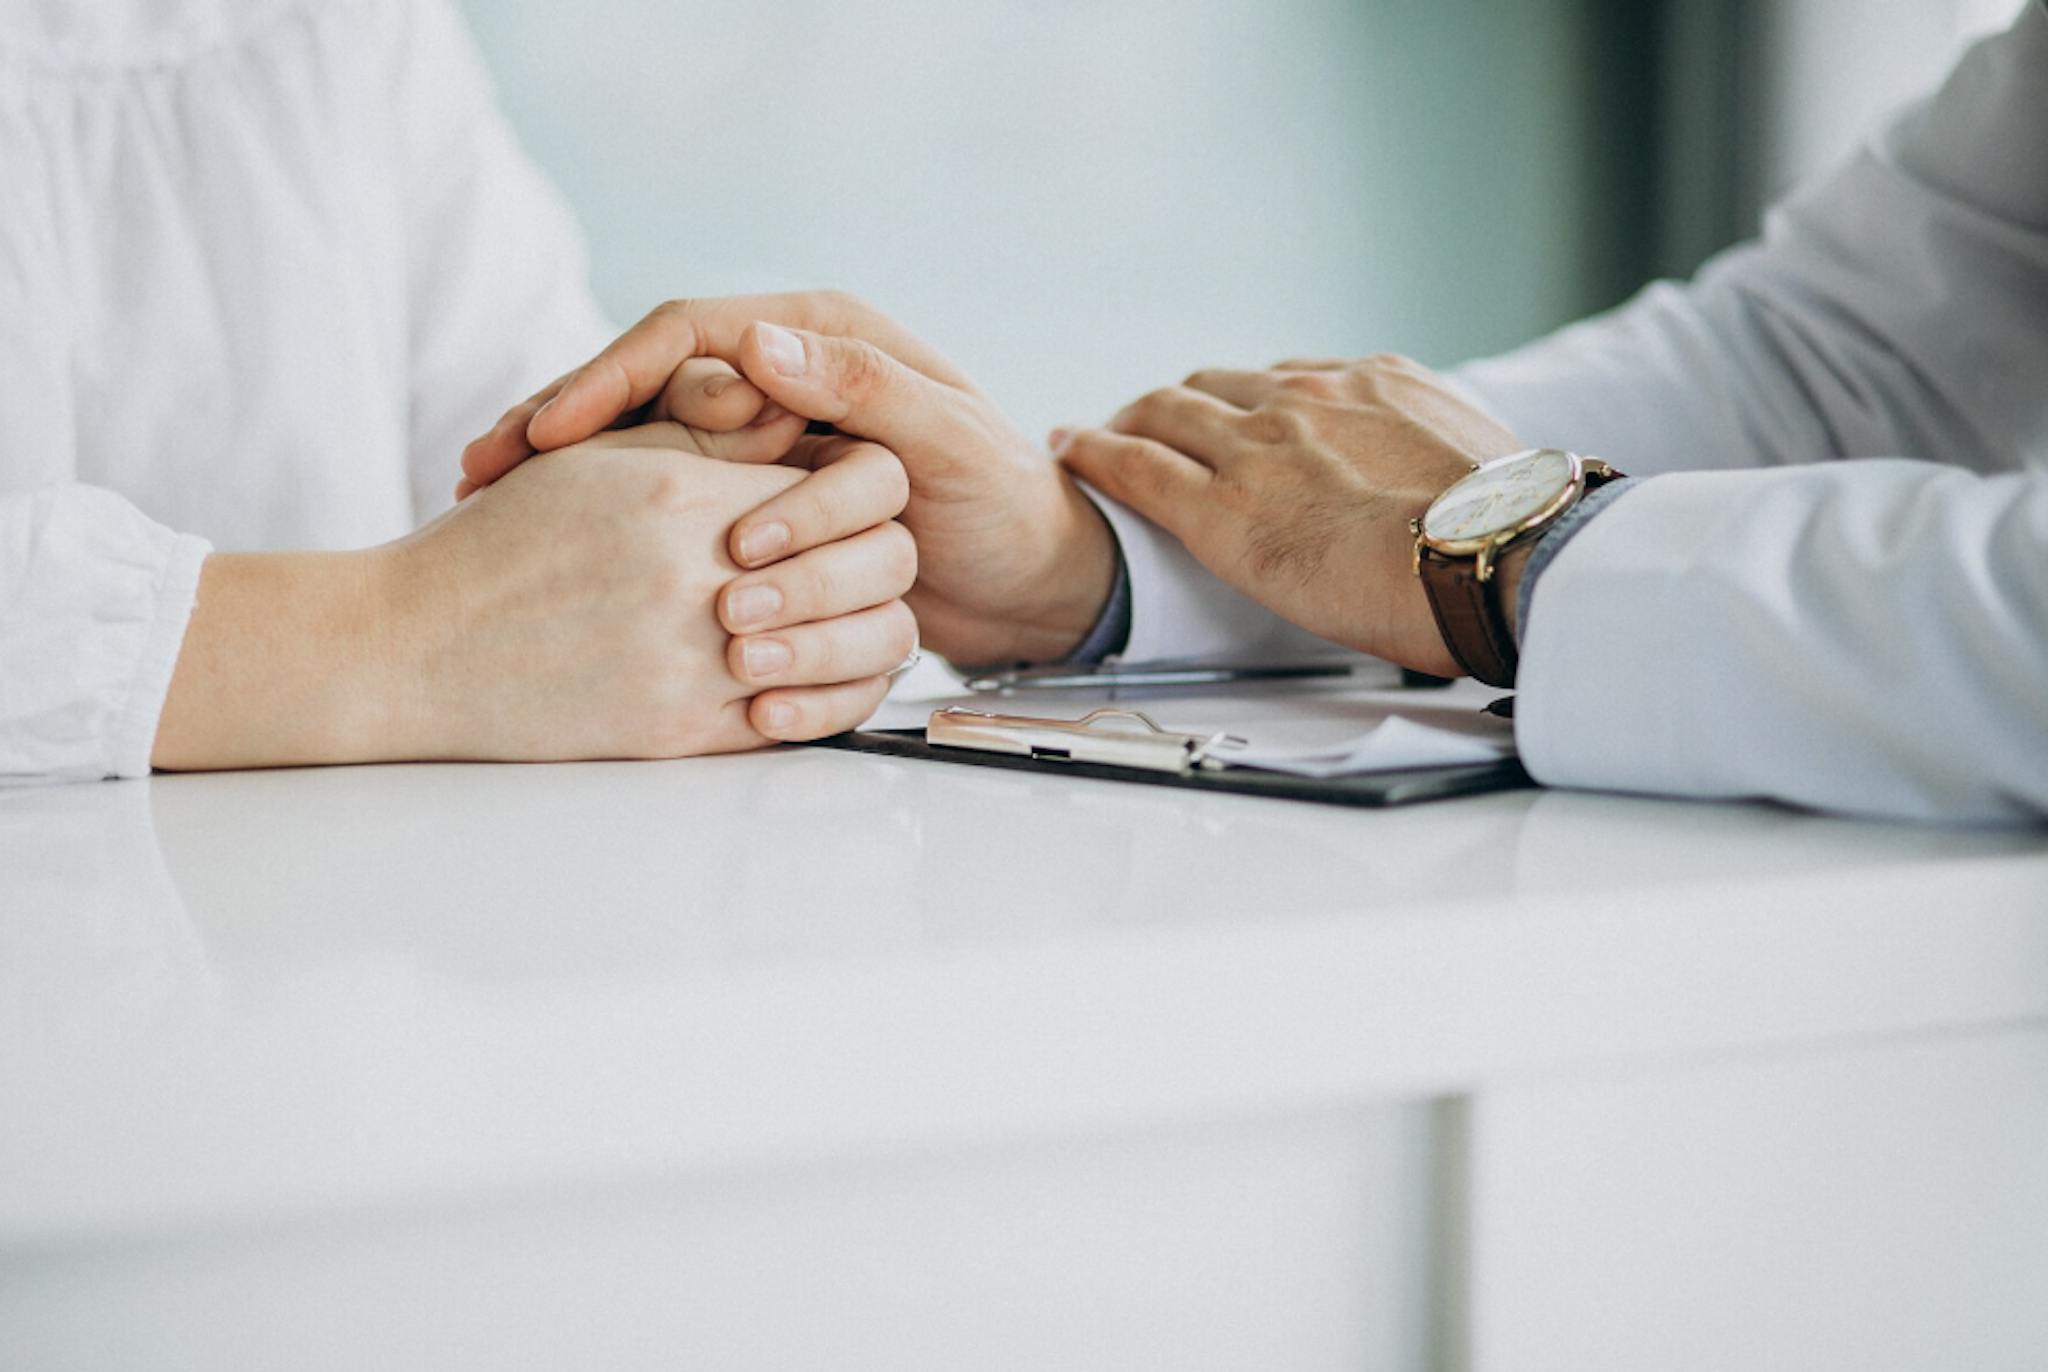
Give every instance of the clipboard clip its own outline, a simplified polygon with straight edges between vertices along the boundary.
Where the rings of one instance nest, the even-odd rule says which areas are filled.
[[[1011,754],[1051,761],[1074,762],[1185,774],[1196,767],[1215,769],[1227,765],[1212,754],[1225,746],[1244,746],[1244,740],[1222,733],[1203,735],[1166,730],[1140,711],[1112,708],[1098,709],[1078,720],[1047,719],[993,713],[950,706],[931,713],[925,740],[932,745]]]

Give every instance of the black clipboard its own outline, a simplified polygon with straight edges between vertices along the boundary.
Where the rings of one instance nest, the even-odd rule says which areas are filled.
[[[1141,785],[1174,787],[1361,808],[1381,808],[1533,786],[1534,782],[1515,757],[1479,764],[1368,773],[1324,779],[1307,778],[1246,768],[1168,772],[933,745],[926,741],[924,729],[853,731],[813,741],[809,746],[918,760],[1076,777]]]

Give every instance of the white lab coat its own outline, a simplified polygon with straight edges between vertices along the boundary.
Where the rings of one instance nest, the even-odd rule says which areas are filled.
[[[585,258],[571,214],[521,151],[496,109],[482,64],[448,0],[0,0],[0,780],[143,775],[208,546],[234,550],[357,547],[395,538],[450,503],[460,445],[517,398],[600,347],[611,332],[587,292]]]
[[[1964,820],[2039,819],[2048,813],[2048,2],[2034,0],[2010,31],[1975,46],[1938,93],[1904,113],[1847,165],[1797,192],[1770,214],[1762,241],[1723,253],[1687,285],[1654,285],[1621,308],[1505,356],[1463,367],[1453,378],[1529,443],[1592,452],[1642,480],[1586,524],[1536,583],[1521,650],[1516,733],[1525,764],[1545,783],[1700,797],[1762,796],[1853,813]],[[1215,581],[1159,531],[1112,507],[1130,575],[1133,626],[1126,657],[1269,654],[1310,643]]]

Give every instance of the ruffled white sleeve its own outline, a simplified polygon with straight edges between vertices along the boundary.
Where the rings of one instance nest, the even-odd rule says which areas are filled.
[[[200,567],[211,546],[203,539],[166,529],[111,492],[82,484],[0,495],[0,783],[139,777],[148,774],[155,732],[196,594]]]
[[[499,109],[489,74],[458,12],[445,0],[423,0],[403,7],[404,22],[396,33],[394,108],[401,110],[401,179],[406,203],[410,440],[416,517],[424,518],[451,504],[461,448],[510,406],[600,349],[615,332],[590,294],[584,241],[571,209],[523,149]]]

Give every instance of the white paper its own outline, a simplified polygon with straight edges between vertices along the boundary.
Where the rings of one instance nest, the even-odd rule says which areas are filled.
[[[905,677],[864,727],[874,730],[924,727],[933,710],[953,706],[1049,719],[1076,720],[1105,705],[1142,712],[1164,729],[1198,735],[1225,733],[1245,741],[1217,752],[1218,760],[1314,778],[1380,771],[1485,763],[1514,755],[1512,724],[1481,709],[1501,692],[1467,681],[1448,688],[1392,689],[1308,680],[1135,690],[1070,689],[968,694],[944,666],[929,658]]]
[[[1503,720],[1500,739],[1428,725],[1397,714],[1389,716],[1371,730],[1331,747],[1306,749],[1219,746],[1211,755],[1230,764],[1318,779],[1374,772],[1488,763],[1513,754],[1511,726]]]

